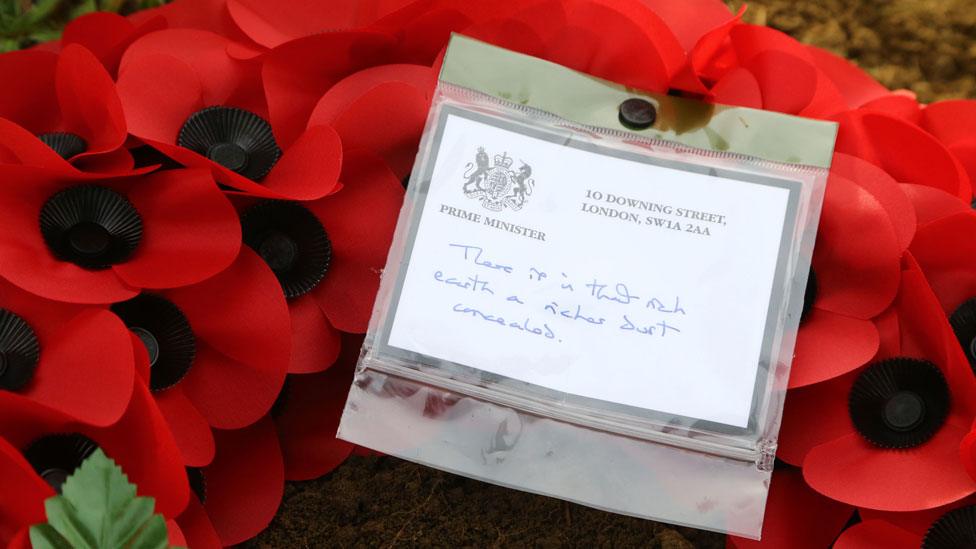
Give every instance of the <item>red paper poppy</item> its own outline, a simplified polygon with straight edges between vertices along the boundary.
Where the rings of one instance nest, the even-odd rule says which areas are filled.
[[[729,548],[744,549],[776,548],[807,549],[829,548],[854,513],[853,507],[827,498],[809,488],[804,481],[800,470],[792,467],[777,468],[771,480],[760,542],[732,536],[727,538]]]
[[[222,271],[234,260],[240,247],[240,227],[233,208],[204,170],[169,170],[142,176],[111,178],[66,174],[25,166],[0,165],[0,209],[6,213],[0,220],[0,275],[22,288],[47,298],[80,303],[104,303],[130,299],[146,288],[166,288],[195,283]]]
[[[215,430],[217,451],[213,463],[203,469],[189,469],[187,473],[194,493],[182,514],[176,519],[190,547],[206,549],[237,544],[255,536],[271,522],[280,504],[284,487],[284,465],[274,424],[270,418],[265,418],[244,429],[228,431]]]
[[[0,545],[20,547],[12,542],[19,532],[30,525],[45,522],[44,500],[56,493],[41,477],[36,474],[19,449],[0,436],[0,482],[6,494],[17,494],[17,497],[8,497],[0,498]]]
[[[809,48],[781,32],[762,26],[740,24],[729,28],[730,47],[736,61],[728,67],[728,61],[719,56],[720,64],[713,63],[698,69],[715,82],[710,91],[710,98],[715,102],[823,118],[845,111],[848,106],[842,94],[827,74],[819,68]]]
[[[253,424],[269,411],[283,384],[290,353],[288,309],[274,276],[264,263],[249,249],[243,249],[234,263],[224,271],[200,283],[169,290],[142,294],[131,300],[113,305],[112,309],[141,341],[139,360],[157,404],[173,433],[186,465],[202,468],[213,460],[215,448],[211,428],[236,429]]]
[[[959,462],[958,449],[976,409],[976,381],[953,339],[944,315],[917,265],[909,254],[903,267],[901,288],[895,305],[897,341],[892,355],[881,355],[873,365],[842,377],[790,392],[780,438],[780,457],[803,465],[804,478],[812,488],[831,498],[856,506],[893,511],[912,511],[937,507],[959,500],[976,491],[976,485]]]
[[[0,278],[0,390],[12,391],[39,404],[82,422],[98,426],[109,426],[121,418],[130,401],[135,373],[128,330],[110,313],[105,310],[50,301],[27,293]]]
[[[888,94],[888,90],[868,74],[850,61],[823,49],[815,47],[808,47],[808,51],[818,69],[831,81],[844,99],[848,108],[854,109]]]
[[[976,236],[976,216],[970,210],[945,216],[922,225],[911,247],[912,253],[918,261],[946,313],[950,316],[969,300],[976,298]]]
[[[52,495],[70,473],[98,447],[119,464],[131,482],[137,485],[140,494],[155,497],[157,511],[170,519],[184,511],[189,495],[189,489],[179,451],[163,418],[142,381],[134,381],[132,398],[122,418],[110,427],[94,427],[39,405],[17,394],[0,392],[0,436],[9,444],[0,444],[0,453],[7,462],[0,469],[6,476],[4,483],[5,494],[10,484],[23,487],[25,492],[18,492],[17,505],[20,512],[35,521],[46,497]],[[0,524],[9,525],[9,520],[0,518]],[[14,448],[20,455],[9,455]],[[7,506],[9,498],[0,498]]]
[[[0,96],[0,162],[40,166],[67,172],[85,171],[94,172],[124,172],[133,168],[132,158],[123,146],[127,136],[126,122],[115,84],[103,65],[90,51],[76,44],[68,44],[59,54],[34,50],[10,52],[0,56],[0,72],[18,75],[17,86],[3,86]]]
[[[310,128],[299,136],[285,141],[270,121],[261,81],[259,60],[239,60],[229,56],[230,40],[210,32],[186,29],[172,29],[152,33],[139,39],[128,48],[121,62],[118,88],[131,133],[183,165],[210,169],[216,180],[240,192],[260,197],[305,200],[320,198],[335,191],[342,159],[341,143],[334,130],[323,125]]]
[[[333,470],[351,455],[355,445],[336,438],[339,422],[344,408],[363,340],[361,335],[344,335],[342,339],[342,351],[336,363],[326,371],[313,374],[297,374],[290,376],[272,412],[277,429],[284,460],[285,478],[289,480],[307,480],[317,478]]]
[[[878,166],[899,182],[926,186],[941,190],[967,202],[972,199],[972,189],[969,177],[963,166],[947,147],[926,131],[900,118],[869,110],[850,111],[836,117],[840,125],[835,150],[864,159]]]
[[[933,135],[946,146],[956,159],[963,165],[971,179],[976,179],[976,137],[966,128],[973,128],[972,124],[976,122],[976,101],[968,100],[954,100],[938,102],[928,105],[922,112],[920,126]]]
[[[665,23],[648,7],[638,2],[623,3],[598,0],[578,0],[567,2],[534,0],[500,3],[474,3],[455,0],[428,0],[410,4],[383,17],[369,27],[397,40],[395,49],[374,64],[393,62],[430,65],[444,49],[452,32],[461,32],[499,45],[559,62],[576,69],[645,89],[665,91],[671,78],[685,64],[684,51]],[[347,62],[344,57],[321,52],[316,55],[329,66]],[[615,41],[606,40],[603,30],[610,27],[616,28]],[[369,13],[379,14],[389,8],[385,3]],[[280,40],[271,33],[264,39],[272,42]],[[343,33],[328,33],[320,40],[329,40],[329,34],[342,37]],[[313,44],[316,39],[306,38],[294,42],[308,41]]]
[[[129,19],[140,19],[148,17],[161,16],[166,20],[169,28],[190,29],[201,30],[219,34],[235,42],[255,47],[261,47],[257,44],[252,42],[238,27],[228,12],[226,0],[176,0],[154,9],[138,11],[130,15]]]
[[[289,0],[272,4],[256,0],[226,0],[227,10],[238,27],[252,40],[268,48],[273,48],[295,39],[331,31],[353,29],[365,26],[385,15],[409,4],[414,0],[336,0],[326,3],[310,0]]]
[[[166,20],[158,14],[144,14],[139,21],[134,21],[114,13],[98,11],[83,15],[71,21],[65,26],[60,42],[61,47],[66,47],[71,44],[77,44],[84,47],[93,53],[105,67],[109,74],[116,75],[122,55],[132,42],[142,36],[166,27]]]
[[[976,544],[976,501],[971,497],[956,503],[930,510],[906,513],[881,512],[868,509],[860,510],[862,521],[846,530],[837,540],[834,549],[874,549],[880,547],[888,549],[916,549],[920,547],[968,547]]]
[[[845,374],[863,365],[877,353],[879,344],[878,332],[871,320],[889,306],[897,294],[900,272],[899,259],[913,236],[915,211],[896,183],[879,169],[855,158],[840,154],[835,156],[833,169],[826,189],[817,242],[806,294],[805,313],[802,317],[789,384],[791,388],[802,387]]]
[[[293,334],[290,373],[310,373],[325,370],[335,361],[340,349],[339,330],[351,333],[365,333],[403,197],[403,189],[399,181],[378,155],[363,149],[346,151],[341,189],[331,196],[307,203],[265,201],[246,207],[242,214],[243,240],[261,255],[274,271],[289,302]]]
[[[360,71],[338,82],[325,93],[315,106],[309,118],[308,126],[327,124],[335,128],[347,149],[366,149],[380,155],[399,180],[409,176],[427,117],[437,77],[433,69],[418,65],[384,65]],[[374,130],[378,127],[384,128],[380,133]]]

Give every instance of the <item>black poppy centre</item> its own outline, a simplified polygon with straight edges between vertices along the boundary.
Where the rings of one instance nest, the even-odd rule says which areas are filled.
[[[853,385],[849,395],[849,412],[856,429],[866,440],[879,447],[903,449],[918,446],[929,440],[944,423],[948,414],[950,402],[950,392],[945,377],[936,365],[927,361],[910,358],[895,358],[873,364],[860,375]]]
[[[60,156],[67,160],[87,151],[88,147],[87,142],[81,137],[73,133],[61,132],[53,132],[39,135],[38,138]]]
[[[94,441],[83,435],[76,433],[68,434],[54,434],[43,437],[33,442],[23,451],[23,455],[40,477],[48,483],[57,493],[61,493],[64,481],[99,447]]]
[[[972,298],[965,302],[956,309],[950,317],[950,323],[957,338],[960,344],[965,351],[971,367],[976,373],[976,298]]]
[[[287,298],[294,298],[306,294],[319,284],[327,272],[332,260],[332,244],[324,227],[311,211],[297,203],[282,201],[265,201],[252,206],[241,215],[243,241],[260,255],[277,277]]]
[[[143,235],[142,217],[125,196],[105,187],[86,185],[65,189],[50,197],[40,209],[40,227],[43,239],[56,258],[93,270],[104,269],[127,260],[137,248]]]
[[[214,106],[197,111],[186,120],[178,135],[177,144],[200,154],[234,172],[255,181],[259,181],[267,175],[278,161],[282,153],[276,142],[270,124],[258,115],[246,110],[232,107]]]
[[[971,505],[952,510],[943,515],[932,524],[926,533],[922,543],[921,549],[952,549],[976,547],[976,506]]]
[[[0,308],[0,390],[18,391],[24,388],[32,378],[39,361],[40,351],[39,343],[35,333],[31,328],[21,317],[10,311]]]
[[[112,305],[112,310],[141,341],[146,349],[150,363],[150,388],[156,392],[174,386],[189,372],[196,355],[196,340],[189,321],[180,308],[170,301],[159,295],[144,293],[132,299]]]

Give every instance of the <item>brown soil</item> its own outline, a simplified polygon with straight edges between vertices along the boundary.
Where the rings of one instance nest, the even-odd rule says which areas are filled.
[[[748,22],[768,25],[788,33],[802,41],[822,47],[853,60],[888,87],[911,89],[924,102],[953,98],[976,98],[976,12],[972,0],[769,0],[754,1],[734,0],[727,2],[737,8],[744,3],[750,6],[745,18]]]
[[[403,462],[393,458],[355,458],[320,480],[288,484],[279,514],[269,529],[247,546],[262,548],[297,547],[354,547],[431,546],[438,547],[529,546],[552,547],[594,546],[672,548],[724,548],[724,536],[619,516],[552,499],[508,490]],[[976,96],[976,13],[970,0],[765,0],[750,3],[747,21],[776,27],[806,42],[824,47],[855,61],[888,86],[913,90],[922,101]],[[742,0],[730,0],[736,8]]]
[[[281,510],[269,529],[246,546],[250,548],[391,547],[645,547],[653,549],[724,548],[723,536],[686,528],[674,528],[648,521],[619,516],[550,498],[510,490],[430,469],[390,457],[355,457],[323,479],[287,485]]]

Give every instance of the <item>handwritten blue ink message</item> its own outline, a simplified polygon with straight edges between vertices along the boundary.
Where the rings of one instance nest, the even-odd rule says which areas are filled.
[[[672,338],[681,335],[681,320],[688,315],[678,295],[658,294],[629,281],[607,280],[565,272],[540,265],[518,265],[494,257],[483,247],[468,243],[450,243],[445,257],[455,263],[458,258],[464,267],[454,272],[439,267],[433,270],[432,277],[442,291],[457,293],[452,311],[462,317],[558,342],[561,327],[570,323],[586,327],[596,333],[601,330],[613,330],[645,337]],[[478,305],[466,299],[466,294],[479,294]],[[518,312],[513,314],[507,305],[518,305]]]

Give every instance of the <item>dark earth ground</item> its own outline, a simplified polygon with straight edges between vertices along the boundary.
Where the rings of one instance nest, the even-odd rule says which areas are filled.
[[[328,476],[315,481],[288,484],[280,511],[270,528],[247,546],[259,548],[279,547],[506,546],[596,546],[670,548],[724,548],[724,536],[685,528],[678,528],[602,512],[552,499],[508,490],[418,466],[389,457],[371,458],[355,457]],[[778,28],[803,41],[826,48],[856,61],[889,87],[911,89],[925,102],[949,98],[976,97],[976,10],[971,0],[771,0],[752,2],[745,20]],[[737,8],[741,0],[728,2]]]

